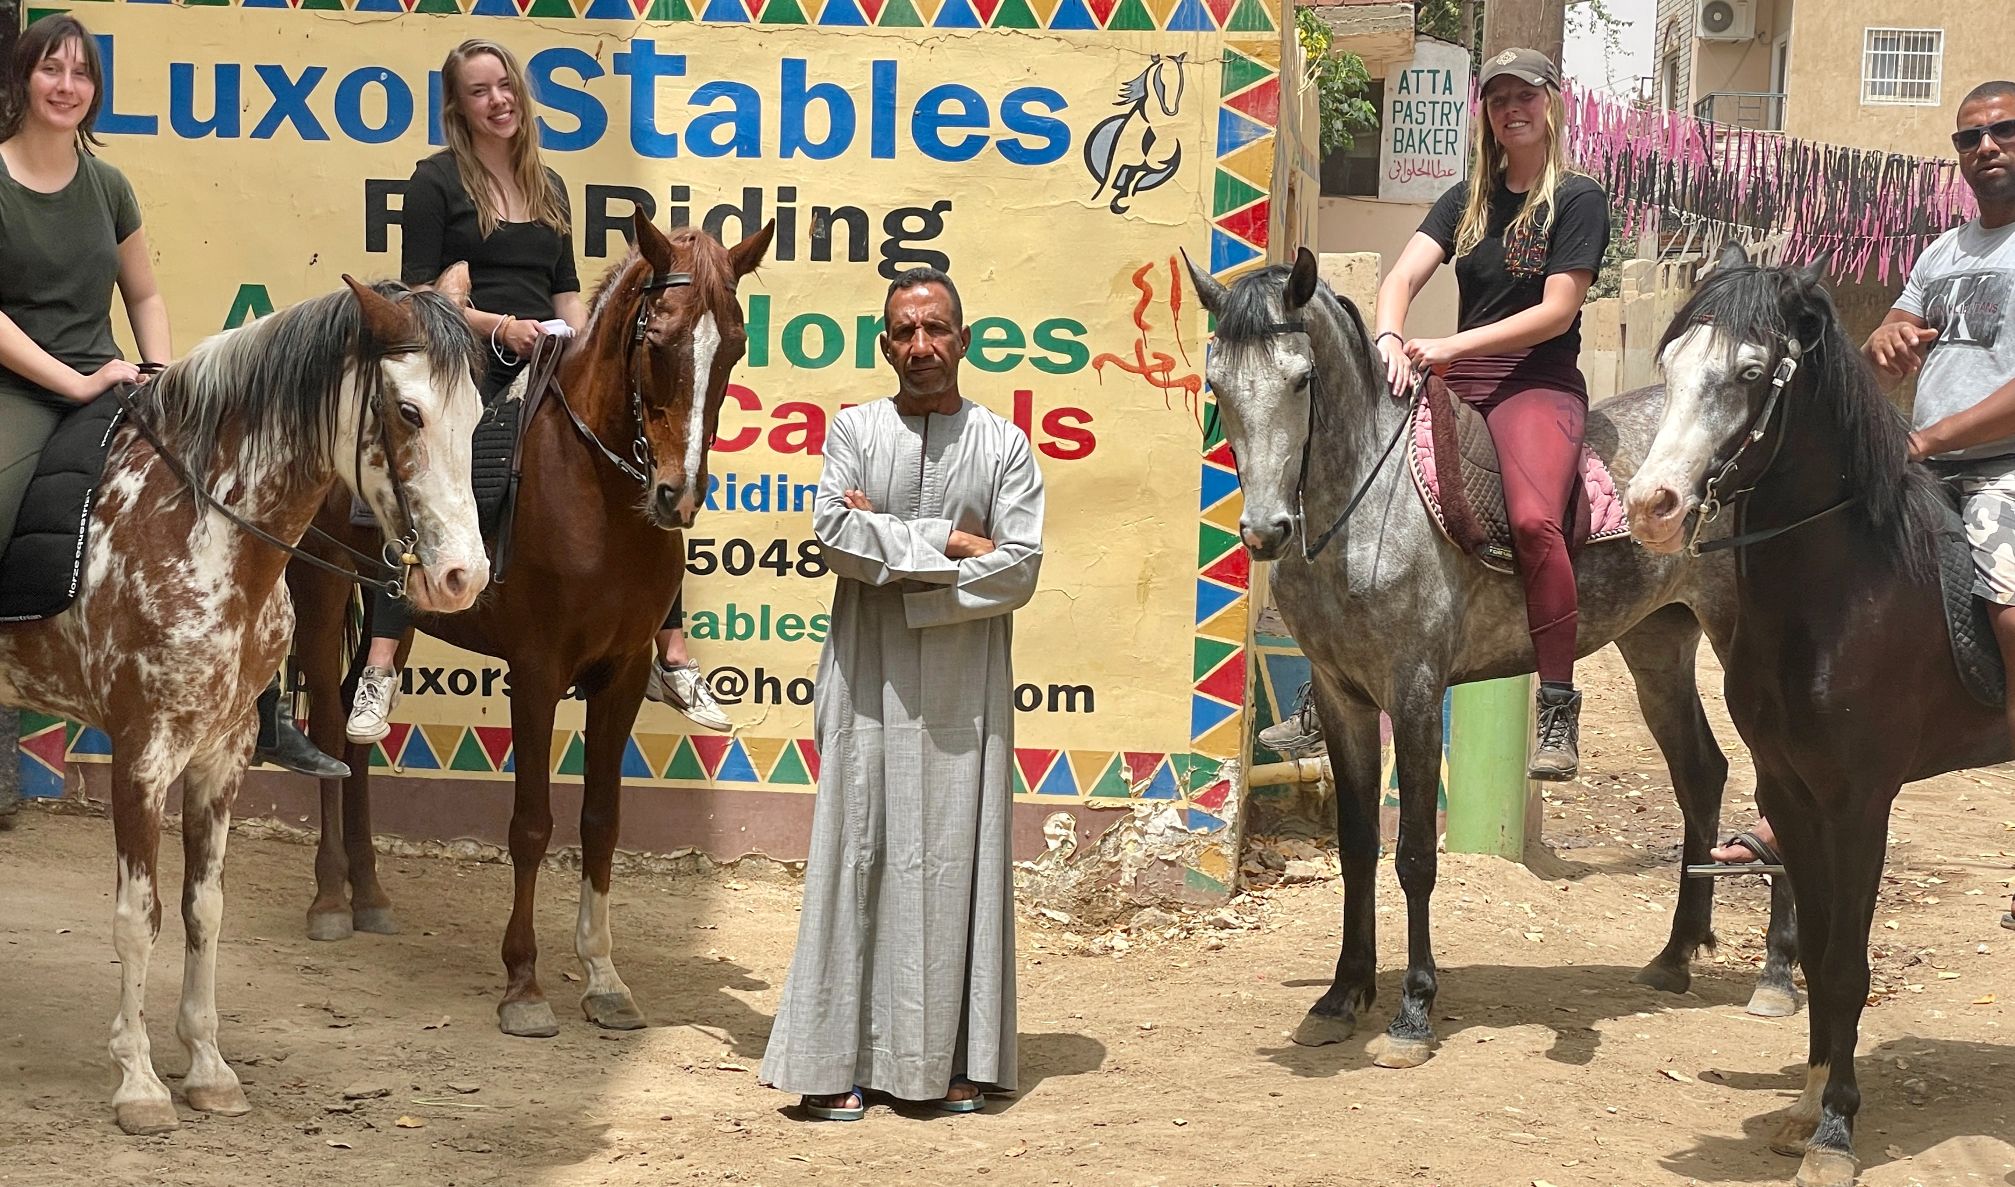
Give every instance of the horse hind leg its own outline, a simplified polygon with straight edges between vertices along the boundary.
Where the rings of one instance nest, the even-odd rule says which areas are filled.
[[[609,904],[613,859],[620,826],[621,765],[626,745],[639,707],[649,668],[634,662],[589,699],[581,828],[583,873],[576,936],[576,950],[586,981],[580,1005],[587,1020],[604,1029],[633,1030],[646,1026],[645,1018],[613,963]]]
[[[156,879],[162,803],[178,766],[157,747],[115,746],[112,774],[113,813],[117,859],[113,940],[120,967],[121,994],[119,1011],[113,1020],[110,1051],[121,1077],[112,1101],[118,1126],[130,1135],[172,1132],[180,1123],[170,1092],[153,1067],[144,1011],[146,980],[153,945],[159,931],[160,909]],[[137,748],[140,758],[128,757]]]
[[[1330,695],[1317,683],[1318,714],[1323,723],[1335,783],[1338,838],[1345,900],[1342,940],[1334,980],[1329,990],[1312,1006],[1291,1037],[1295,1044],[1317,1046],[1348,1040],[1359,1018],[1376,1000],[1376,880],[1380,843],[1378,809],[1381,794],[1378,719],[1376,709]]]
[[[1667,764],[1683,819],[1682,854],[1678,902],[1666,946],[1632,980],[1674,995],[1688,991],[1691,982],[1690,963],[1698,948],[1716,946],[1712,925],[1713,888],[1709,879],[1685,877],[1685,866],[1710,862],[1708,851],[1713,845],[1729,765],[1714,737],[1700,700],[1695,667],[1702,629],[1689,610],[1676,605],[1657,612],[1615,642],[1633,676],[1640,710]]]
[[[217,1043],[218,1018],[215,1002],[217,948],[224,910],[224,863],[231,811],[249,753],[251,738],[245,737],[194,758],[185,779],[182,827],[185,858],[183,912],[187,948],[177,1032],[189,1056],[189,1069],[182,1083],[183,1097],[192,1109],[213,1114],[239,1116],[251,1111],[237,1076],[220,1055]]]

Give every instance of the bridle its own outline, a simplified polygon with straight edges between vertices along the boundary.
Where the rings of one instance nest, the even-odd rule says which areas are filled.
[[[633,434],[629,461],[611,450],[571,407],[551,370],[556,369],[558,351],[553,351],[553,360],[545,377],[533,376],[533,382],[550,381],[552,391],[580,435],[625,475],[640,485],[650,486],[650,472],[656,468],[654,451],[645,432],[642,374],[638,359],[638,349],[647,336],[652,310],[652,294],[676,287],[687,287],[693,283],[693,276],[685,271],[654,272],[639,293],[631,332],[625,344],[625,375],[628,382],[630,416]],[[705,393],[696,391],[694,399],[706,399]],[[534,394],[538,389],[528,385],[527,394]]]
[[[1775,418],[1782,396],[1797,371],[1802,358],[1817,347],[1807,347],[1792,337],[1778,336],[1784,351],[1773,370],[1770,388],[1760,409],[1752,418],[1733,453],[1708,479],[1684,550],[1691,557],[1748,546],[1770,540],[1828,516],[1859,501],[1854,494],[1789,524],[1708,541],[1700,537],[1732,500],[1750,493],[1760,484],[1780,452],[1788,430],[1780,423],[1772,434],[1773,419],[1789,420],[1788,410],[1783,418]],[[1746,452],[1769,437],[1769,453],[1747,484],[1724,490],[1725,486],[1737,478],[1736,471]],[[1698,318],[1696,324],[1710,324],[1710,319]]]
[[[1320,370],[1315,361],[1313,338],[1303,319],[1269,323],[1261,328],[1259,337],[1299,334],[1310,338],[1309,403],[1307,427],[1302,448],[1295,497],[1295,527],[1301,538],[1304,562],[1311,562],[1319,556],[1358,508],[1381,473],[1412,421],[1411,409],[1423,397],[1424,377],[1417,374],[1408,400],[1409,412],[1403,417],[1372,468],[1343,509],[1320,535],[1311,541],[1308,535],[1305,505],[1312,447],[1320,422],[1318,411],[1322,398]]]
[[[407,342],[391,345],[364,360],[357,370],[360,393],[353,474],[361,481],[366,422],[375,413],[380,447],[385,458],[385,467],[405,534],[385,543],[378,558],[362,553],[313,526],[309,530],[346,554],[355,565],[381,568],[388,575],[378,578],[326,560],[270,534],[221,502],[165,444],[145,415],[138,395],[148,388],[129,385],[115,389],[124,414],[170,472],[203,504],[245,533],[295,559],[359,585],[382,591],[394,599],[403,598],[411,569],[421,564],[417,527],[405,481],[400,475],[390,436],[391,397],[384,382],[380,363],[389,358],[424,350],[423,342]],[[143,363],[137,368],[149,378],[165,369],[161,363]]]

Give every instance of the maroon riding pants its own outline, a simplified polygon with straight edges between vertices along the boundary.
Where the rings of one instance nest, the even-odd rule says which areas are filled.
[[[1450,392],[1484,414],[1499,457],[1506,506],[1540,679],[1571,684],[1576,653],[1578,597],[1572,558],[1581,541],[1575,538],[1573,509],[1579,473],[1588,398],[1585,381],[1574,361],[1524,353],[1462,360],[1450,366],[1445,376]]]

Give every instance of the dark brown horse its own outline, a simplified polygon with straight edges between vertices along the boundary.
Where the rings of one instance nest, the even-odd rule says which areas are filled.
[[[630,253],[610,270],[591,300],[588,325],[558,368],[557,389],[535,408],[522,445],[524,478],[512,528],[508,570],[475,609],[452,616],[420,615],[421,628],[449,644],[501,658],[509,665],[516,796],[509,832],[516,894],[502,949],[509,983],[498,1009],[505,1033],[546,1038],[559,1028],[537,978],[533,913],[537,875],[553,830],[549,790],[555,705],[572,688],[586,699],[585,785],[580,827],[584,873],[575,946],[587,979],[581,1005],[587,1019],[605,1028],[635,1029],[645,1021],[612,963],[607,894],[618,833],[621,762],[652,663],[652,642],[683,578],[684,539],[706,491],[707,456],[731,370],[747,346],[736,288],[768,252],[771,226],[730,249],[695,229],[665,235],[639,214]],[[393,932],[389,898],[378,881],[371,839],[367,748],[349,750],[350,780],[324,782],[316,896],[308,914],[311,937],[343,939],[354,929]],[[326,752],[343,743],[343,629],[348,592],[340,582],[298,564],[290,575],[301,614],[296,646],[314,705],[312,735]],[[347,503],[330,502],[317,524],[337,538],[352,537]]]
[[[1725,659],[1728,709],[1757,765],[1757,803],[1779,837],[1795,899],[1809,999],[1809,1053],[1806,1086],[1771,1144],[1781,1153],[1804,1155],[1796,1180],[1803,1187],[1843,1187],[1857,1176],[1850,1139],[1860,1099],[1852,1061],[1869,984],[1868,939],[1884,857],[1891,803],[1903,783],[2009,758],[2008,720],[1963,688],[1948,643],[1935,554],[1938,496],[1929,471],[1907,462],[1905,427],[1843,331],[1817,269],[1752,268],[1739,247],[1727,252],[1669,328],[1662,348],[1668,391],[1660,432],[1629,488],[1629,518],[1640,543],[1666,554],[1686,546],[1688,524],[1719,504],[1735,507],[1737,540],[1756,535],[1738,554],[1738,629]]]

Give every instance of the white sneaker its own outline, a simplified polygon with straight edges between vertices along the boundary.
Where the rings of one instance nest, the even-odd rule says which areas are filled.
[[[729,731],[733,725],[714,697],[703,673],[696,663],[672,668],[659,659],[652,665],[646,692],[649,699],[670,705],[698,725],[717,731]]]
[[[359,679],[351,712],[346,724],[346,736],[350,742],[362,745],[375,744],[389,734],[389,716],[398,699],[398,675],[396,670],[371,666],[365,668]]]

